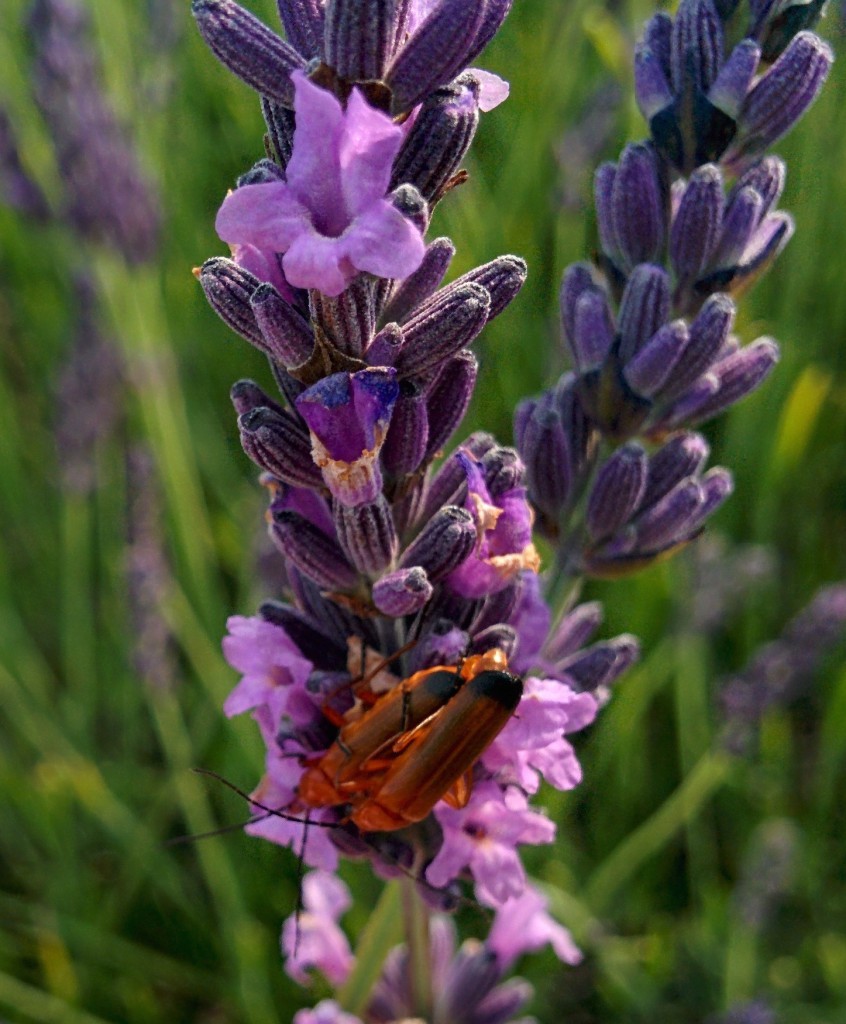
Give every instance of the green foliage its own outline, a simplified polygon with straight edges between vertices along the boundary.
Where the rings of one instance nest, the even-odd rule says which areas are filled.
[[[249,720],[224,721],[219,705],[235,680],[218,647],[228,613],[250,613],[273,585],[257,571],[264,498],[238,445],[227,393],[231,381],[248,375],[271,387],[264,360],[230,334],[207,307],[189,269],[220,250],[212,219],[225,187],[260,154],[261,118],[252,94],[219,68],[193,31],[187,3],[173,10],[170,40],[150,18],[164,3],[90,0],[106,86],[160,189],[167,225],[160,259],[151,267],[129,269],[109,254],[78,244],[60,226],[36,226],[0,208],[0,1016],[24,1024],[288,1023],[297,1007],[320,997],[295,987],[282,972],[277,931],[297,901],[294,857],[240,833],[174,847],[165,840],[243,820],[245,809],[236,797],[190,769],[207,766],[249,789],[260,774],[260,745]],[[776,558],[775,584],[762,588],[712,637],[690,629],[691,555],[630,581],[593,588],[608,604],[608,629],[640,632],[646,653],[580,746],[586,781],[572,794],[546,797],[561,826],[555,849],[534,851],[530,866],[587,955],[575,970],[538,955],[522,966],[539,991],[533,1011],[542,1022],[698,1022],[731,1004],[764,994],[788,1024],[842,1022],[846,1000],[846,905],[842,884],[846,839],[837,813],[846,764],[846,667],[832,663],[808,699],[766,721],[757,755],[741,762],[719,751],[714,680],[738,667],[826,582],[845,576],[846,294],[844,272],[846,134],[837,126],[846,100],[846,67],[839,64],[819,104],[779,151],[789,160],[789,186],[783,205],[797,217],[797,235],[771,274],[746,300],[740,328],[745,339],[772,332],[783,342],[784,359],[774,379],[711,432],[717,459],[735,469],[738,490],[715,525],[735,543],[767,544]],[[510,250],[527,257],[532,275],[521,298],[481,339],[482,382],[467,429],[483,426],[509,439],[512,406],[562,371],[555,297],[561,269],[592,247],[588,169],[580,184],[585,208],[561,210],[556,148],[599,86],[614,79],[630,97],[629,43],[648,8],[642,3],[521,1],[483,63],[512,80],[510,103],[484,118],[467,185],[442,204],[433,231],[453,235],[459,248],[454,273]],[[71,280],[87,267],[105,295],[104,328],[126,363],[119,425],[95,444],[96,488],[76,494],[63,487],[55,438],[57,389],[74,329]],[[171,571],[155,603],[172,639],[172,670],[166,684],[154,685],[139,672],[139,637],[127,590],[128,524],[138,488],[127,469],[128,446],[148,451],[155,469],[146,484]],[[0,93],[20,137],[25,164],[52,198],[60,189],[47,135],[28,94],[22,0],[8,0],[0,41]],[[762,927],[745,922],[735,894],[762,828],[785,822],[795,840],[795,867]],[[346,868],[360,900],[346,922],[360,934],[380,890],[364,866]],[[610,157],[643,130],[627,99],[599,157]],[[820,28],[837,43],[834,10]],[[273,4],[252,5],[271,21]]]

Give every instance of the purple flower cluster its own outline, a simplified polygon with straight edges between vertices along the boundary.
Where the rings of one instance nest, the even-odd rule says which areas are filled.
[[[727,52],[728,19],[736,27],[740,4],[703,0],[682,0],[675,18],[659,13],[648,22],[635,57],[637,99],[650,127],[651,139],[626,146],[618,162],[603,164],[594,176],[599,248],[593,263],[579,262],[566,269],[560,291],[562,339],[573,368],[547,393],[518,407],[515,420],[516,444],[526,465],[529,494],[543,532],[558,543],[562,569],[610,577],[641,568],[692,539],[732,490],[730,473],[720,468],[702,473],[707,444],[690,431],[731,407],[762,385],[779,358],[778,344],[766,336],[744,346],[733,332],[737,299],[773,262],[794,232],[791,216],[776,209],[785,181],[784,162],[763,152],[798,120],[819,93],[833,59],[828,46],[808,30],[815,19],[807,5],[749,2],[747,35]],[[637,439],[661,447],[650,455]]]
[[[252,618],[232,617],[224,654],[243,677],[224,706],[228,716],[251,711],[268,751],[248,832],[293,848],[314,872],[304,880],[305,912],[282,933],[290,973],[301,981],[312,966],[338,985],[354,963],[338,921],[349,900],[333,873],[341,857],[367,857],[382,878],[411,878],[432,909],[451,909],[464,881],[496,916],[487,943],[458,950],[449,924],[434,922],[431,935],[437,1019],[494,1024],[520,1011],[525,988],[497,983],[516,957],[549,941],[562,961],[575,962],[579,954],[526,879],[518,849],[553,842],[556,825],[529,801],[543,783],[564,791],[580,783],[581,768],[567,737],[591,723],[617,677],[639,656],[631,635],[590,644],[602,618],[595,603],[551,609],[549,601],[575,575],[614,576],[649,564],[693,540],[732,488],[727,470],[705,468],[708,444],[692,430],[760,385],[778,356],[766,338],[743,348],[732,332],[736,296],[774,259],[793,227],[775,208],[785,177],[780,161],[759,154],[807,108],[823,80],[831,55],[806,27],[757,3],[751,35],[725,56],[723,21],[736,4],[683,0],[676,18],[653,18],[638,54],[638,95],[653,137],[597,172],[596,191],[601,253],[566,271],[560,295],[563,336],[574,366],[553,389],[517,409],[515,451],[478,432],[443,457],[468,408],[479,369],[470,347],[486,325],[516,298],[526,274],[524,261],[506,255],[443,284],[455,249],[448,238],[424,241],[433,207],[466,178],[459,167],[484,112],[507,95],[505,83],[469,67],[508,13],[511,0],[278,0],[286,41],[231,0],[194,0],[200,32],[220,61],[260,94],[268,154],[241,177],[218,211],[217,229],[233,256],[210,258],[196,273],[211,305],[226,323],[268,357],[281,399],[244,380],[232,388],[241,442],[269,491],[268,530],[282,558],[286,591]],[[391,954],[364,1019],[376,1023],[418,1016],[408,950]],[[299,1024],[357,1021],[331,1001],[297,1015]],[[535,528],[555,542],[557,564],[541,578]],[[756,79],[764,40],[776,63]]]

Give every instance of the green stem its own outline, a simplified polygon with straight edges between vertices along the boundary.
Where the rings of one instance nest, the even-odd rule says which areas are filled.
[[[420,897],[415,880],[405,879],[403,883],[403,902],[405,914],[405,924],[409,957],[413,1015],[425,1021],[431,1020],[433,1008],[429,924],[429,911]]]
[[[336,996],[338,1003],[346,1011],[359,1016],[363,1016],[386,957],[391,948],[402,939],[402,905],[399,882],[392,882],[387,884],[359,939],[356,951],[356,961],[352,972]]]

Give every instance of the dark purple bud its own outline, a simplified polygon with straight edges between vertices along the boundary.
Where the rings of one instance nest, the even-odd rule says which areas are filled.
[[[592,692],[603,686],[608,686],[628,668],[638,660],[640,653],[640,645],[636,637],[629,634],[623,634],[610,641],[598,644],[569,661],[565,661],[563,665],[557,666],[573,680],[576,689],[582,692]]]
[[[372,594],[374,603],[381,612],[390,617],[397,618],[417,613],[432,596],[433,588],[423,568],[416,566],[408,569],[402,569],[385,575],[373,585]]]
[[[801,31],[814,29],[825,8],[825,0],[784,0],[778,3],[751,4],[754,13],[756,6],[761,8],[751,33],[762,41],[763,60],[771,64],[784,52],[795,35]]]
[[[666,442],[650,459],[647,486],[640,506],[645,509],[657,503],[683,480],[697,474],[707,459],[710,450],[703,436],[693,433],[679,433]]]
[[[402,477],[415,471],[422,463],[426,455],[429,436],[429,427],[426,397],[418,386],[410,381],[402,381],[382,454],[382,463],[387,472],[396,477]]]
[[[615,329],[607,295],[602,289],[592,286],[582,292],[576,303],[571,349],[577,370],[583,372],[596,368],[602,364],[612,347],[615,337]]]
[[[460,450],[451,454],[442,464],[428,487],[422,517],[424,521],[428,521],[441,507],[448,505],[461,505],[466,500],[467,488],[467,476],[464,462]]]
[[[311,431],[313,458],[322,471],[326,485],[337,499],[348,506],[374,501],[382,486],[378,460],[399,391],[395,370],[388,368],[372,368],[351,374],[341,373],[331,375],[311,386],[297,399],[296,407]]]
[[[470,626],[470,632],[476,634],[498,624],[509,622],[517,607],[525,586],[523,574],[518,574],[508,585],[495,593],[488,596]]]
[[[285,106],[292,107],[294,92],[289,73],[305,66],[305,59],[254,16],[232,0],[193,0],[192,10],[202,36],[217,58],[238,77],[262,95]]]
[[[481,285],[490,294],[491,304],[488,319],[492,319],[503,311],[517,295],[525,282],[527,274],[527,266],[524,260],[519,257],[511,255],[504,255],[471,270],[455,280],[437,294],[435,300],[448,301],[454,292],[460,290],[467,284]]]
[[[670,290],[668,274],[661,268],[650,264],[641,264],[635,268],[630,276],[621,301],[618,326],[620,337],[620,358],[623,364],[632,359],[666,321],[670,310]]]
[[[727,340],[734,321],[735,307],[731,299],[724,295],[720,294],[710,297],[690,326],[688,343],[676,365],[662,393],[662,399],[669,399],[681,394],[711,367]]]
[[[272,183],[286,180],[284,173],[275,162],[268,158],[264,158],[256,163],[249,171],[239,176],[235,187],[240,188],[247,185]]]
[[[553,524],[557,522],[571,494],[574,483],[574,468],[568,439],[560,417],[547,394],[535,405],[522,433],[520,444],[520,454],[526,468],[526,481],[529,495],[533,504],[551,520]]]
[[[683,320],[676,320],[661,327],[627,365],[624,369],[624,376],[628,384],[639,394],[651,398],[663,388],[688,345],[689,337],[687,325]]]
[[[382,572],[394,561],[398,548],[398,540],[390,508],[384,496],[380,494],[374,502],[348,507],[339,502],[334,503],[334,520],[338,539],[342,548],[352,564],[361,572],[373,578]]]
[[[644,29],[643,44],[651,50],[655,57],[668,82],[671,78],[673,22],[672,18],[665,12],[661,12],[652,16],[647,22]]]
[[[515,628],[504,623],[500,623],[488,627],[478,632],[474,632],[469,654],[484,653],[494,648],[498,648],[502,650],[510,657],[517,647],[518,635]]]
[[[285,30],[286,37],[292,46],[309,60],[322,54],[324,31],[324,5],[322,0],[277,0],[277,6],[280,18]]]
[[[222,257],[214,257],[205,261],[199,271],[198,278],[209,303],[222,320],[232,329],[263,351],[267,351],[267,344],[257,322],[249,301],[260,284],[259,280],[229,259]]]
[[[393,190],[388,197],[391,203],[404,217],[412,222],[423,235],[427,231],[430,217],[430,209],[425,199],[413,184],[402,184]]]
[[[472,44],[462,63],[468,64],[476,58],[493,38],[504,21],[512,6],[513,0],[484,0],[480,6],[483,8],[482,18],[476,29]]]
[[[313,288],[309,293],[312,319],[321,329],[332,344],[343,354],[360,359],[372,341],[375,330],[375,307],[373,281],[366,275],[358,275],[351,283],[348,288],[336,296],[327,296]]]
[[[752,39],[743,39],[732,51],[729,57],[723,65],[715,81],[708,94],[709,101],[731,118],[736,121],[751,85],[760,60],[761,53],[760,48]]]
[[[741,259],[764,213],[764,200],[754,188],[747,186],[738,191],[734,191],[724,215],[720,240],[712,261],[713,265],[721,268],[735,266]]]
[[[258,326],[264,339],[266,353],[284,367],[295,367],[306,361],[312,353],[314,346],[314,335],[309,325],[278,292],[271,284],[263,283],[255,290],[249,300]]]
[[[466,655],[470,641],[468,634],[454,625],[451,621],[441,619],[434,621],[428,631],[424,633],[418,645],[410,652],[409,659],[415,672],[438,665],[455,665]]]
[[[470,404],[478,375],[478,362],[472,352],[461,352],[447,363],[426,391],[427,416],[429,431],[426,453],[426,459],[434,458],[447,442],[462,421]]]
[[[324,482],[319,469],[313,461],[310,441],[301,421],[285,411],[277,412],[270,408],[260,407],[240,416],[238,422],[242,446],[252,461],[281,480],[292,485],[313,488],[321,487]]]
[[[357,573],[348,561],[338,543],[304,518],[292,512],[284,511],[276,515],[270,529],[271,536],[280,551],[307,577],[321,588],[332,590],[352,589],[357,583]]]
[[[722,467],[714,467],[700,479],[703,495],[703,499],[695,518],[695,526],[702,525],[724,502],[732,494],[734,485],[731,473]]]
[[[270,517],[281,511],[292,511],[304,517],[328,535],[333,535],[335,530],[330,506],[322,494],[312,489],[286,484],[270,474],[263,474],[259,482],[271,492],[268,513]]]
[[[687,538],[691,532],[696,514],[703,500],[703,492],[699,481],[692,479],[685,479],[638,518],[636,525],[636,545],[640,552],[658,552]]]
[[[398,114],[411,109],[437,88],[452,79],[462,67],[472,47],[484,13],[484,7],[476,0],[454,0],[437,6],[421,24],[402,49],[384,77],[393,94],[392,112]]]
[[[431,296],[441,284],[455,253],[455,247],[449,238],[442,237],[436,239],[428,245],[422,261],[418,269],[402,282],[390,299],[382,314],[383,320],[402,323],[415,307]]]
[[[760,386],[774,367],[779,358],[779,347],[773,339],[762,338],[727,357],[712,368],[719,382],[716,392],[698,408],[691,420],[691,425],[697,425],[706,421],[742,399]]]
[[[450,291],[446,297],[435,296],[410,317],[404,327],[405,343],[397,361],[397,370],[402,377],[416,376],[438,366],[472,342],[487,322],[490,306],[490,296],[486,289],[476,284],[469,283]]]
[[[762,152],[790,130],[817,97],[828,74],[833,60],[833,55],[829,46],[812,32],[801,32],[796,36],[776,63],[759,79],[750,92],[740,113],[741,134],[725,158],[729,164],[736,165]]]
[[[614,233],[617,249],[622,256],[626,270],[631,270],[635,265],[656,260],[660,257],[665,237],[664,201],[655,152],[649,143],[627,145],[620,159],[613,186],[612,199]]]
[[[373,81],[382,79],[391,55],[394,32],[394,0],[327,0],[325,7],[324,43],[325,61],[341,78],[351,82]]]
[[[366,353],[366,361],[375,368],[380,367],[384,368],[393,366],[404,343],[404,338],[402,330],[397,323],[388,323],[376,335]]]
[[[733,190],[732,195],[747,187],[753,188],[762,198],[765,210],[768,211],[776,205],[784,189],[786,178],[786,165],[781,159],[775,156],[768,156],[757,162],[739,178]]]
[[[673,23],[671,62],[672,83],[675,92],[681,93],[690,86],[702,92],[707,92],[716,78],[723,59],[723,25],[712,0],[682,0]]]
[[[265,620],[283,628],[305,657],[332,670],[341,670],[346,667],[347,652],[345,647],[337,643],[333,637],[320,629],[317,623],[306,614],[290,605],[275,601],[269,601],[262,604],[259,609],[259,615]]]
[[[695,279],[708,264],[719,240],[724,208],[722,177],[718,168],[713,163],[699,168],[692,174],[682,196],[670,230],[670,255],[677,277],[684,282]]]
[[[476,530],[473,518],[466,510],[453,506],[447,506],[439,511],[428,521],[419,535],[403,554],[399,564],[399,568],[423,567],[431,582],[437,582],[459,565],[468,557],[476,542]]]
[[[657,114],[673,105],[673,95],[667,75],[661,61],[650,46],[640,43],[635,50],[634,79],[636,101],[641,112],[648,124]]]
[[[619,258],[618,244],[614,214],[613,199],[614,185],[617,173],[617,165],[611,162],[605,162],[598,167],[594,176],[594,199],[598,232],[600,247],[609,258],[616,262]]]
[[[272,155],[281,168],[286,168],[293,152],[293,141],[295,126],[295,116],[293,110],[263,96],[261,96],[261,108],[267,129],[267,138]]]
[[[638,443],[629,443],[616,450],[599,470],[589,495],[585,519],[588,530],[594,541],[610,536],[628,521],[639,506],[646,488],[648,468],[648,460],[644,449]]]
[[[551,632],[544,649],[544,657],[551,662],[558,662],[580,650],[588,642],[603,621],[603,610],[600,602],[588,602],[578,606],[564,616]]]
[[[492,498],[497,498],[516,487],[521,486],[525,472],[525,467],[516,449],[505,447],[497,447],[484,455],[481,461],[482,472],[489,492]]]
[[[239,417],[261,407],[267,408],[281,415],[285,415],[285,409],[272,399],[253,381],[245,379],[234,383],[230,390],[230,397],[236,412]]]
[[[590,265],[586,263],[577,263],[569,266],[565,271],[563,276],[559,294],[559,302],[563,339],[571,345],[575,334],[575,321],[576,309],[579,297],[590,288],[596,287]]]
[[[436,203],[459,167],[474,137],[479,122],[478,83],[470,76],[463,76],[447,86],[443,87],[427,98],[416,117],[414,124],[394,162],[390,188],[405,183],[413,184],[430,204]]]

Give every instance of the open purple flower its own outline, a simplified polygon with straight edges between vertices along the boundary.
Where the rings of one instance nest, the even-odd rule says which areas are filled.
[[[495,954],[500,968],[505,972],[518,957],[527,952],[534,952],[549,943],[562,963],[577,964],[582,960],[582,954],[575,944],[568,930],[554,920],[547,912],[547,900],[536,890],[527,885],[521,896],[509,900],[497,909],[496,916],[486,944]]]
[[[313,84],[302,72],[294,72],[296,127],[292,155],[286,170],[286,180],[244,185],[228,195],[219,210],[215,226],[221,238],[233,245],[251,245],[263,253],[284,253],[282,264],[286,280],[295,287],[314,288],[332,297],[341,293],[360,270],[384,278],[405,278],[419,266],[425,250],[420,230],[386,199],[392,164],[403,140],[403,131],[387,115],[369,106],[357,88],[352,91],[345,110],[333,95]]]
[[[317,969],[336,986],[343,983],[352,967],[354,960],[347,938],[337,922],[351,904],[351,896],[345,884],[334,875],[324,871],[315,871],[306,875],[302,882],[303,908],[286,920],[281,937],[281,945],[286,958],[285,971],[295,980],[304,985],[308,983],[307,970]]]

